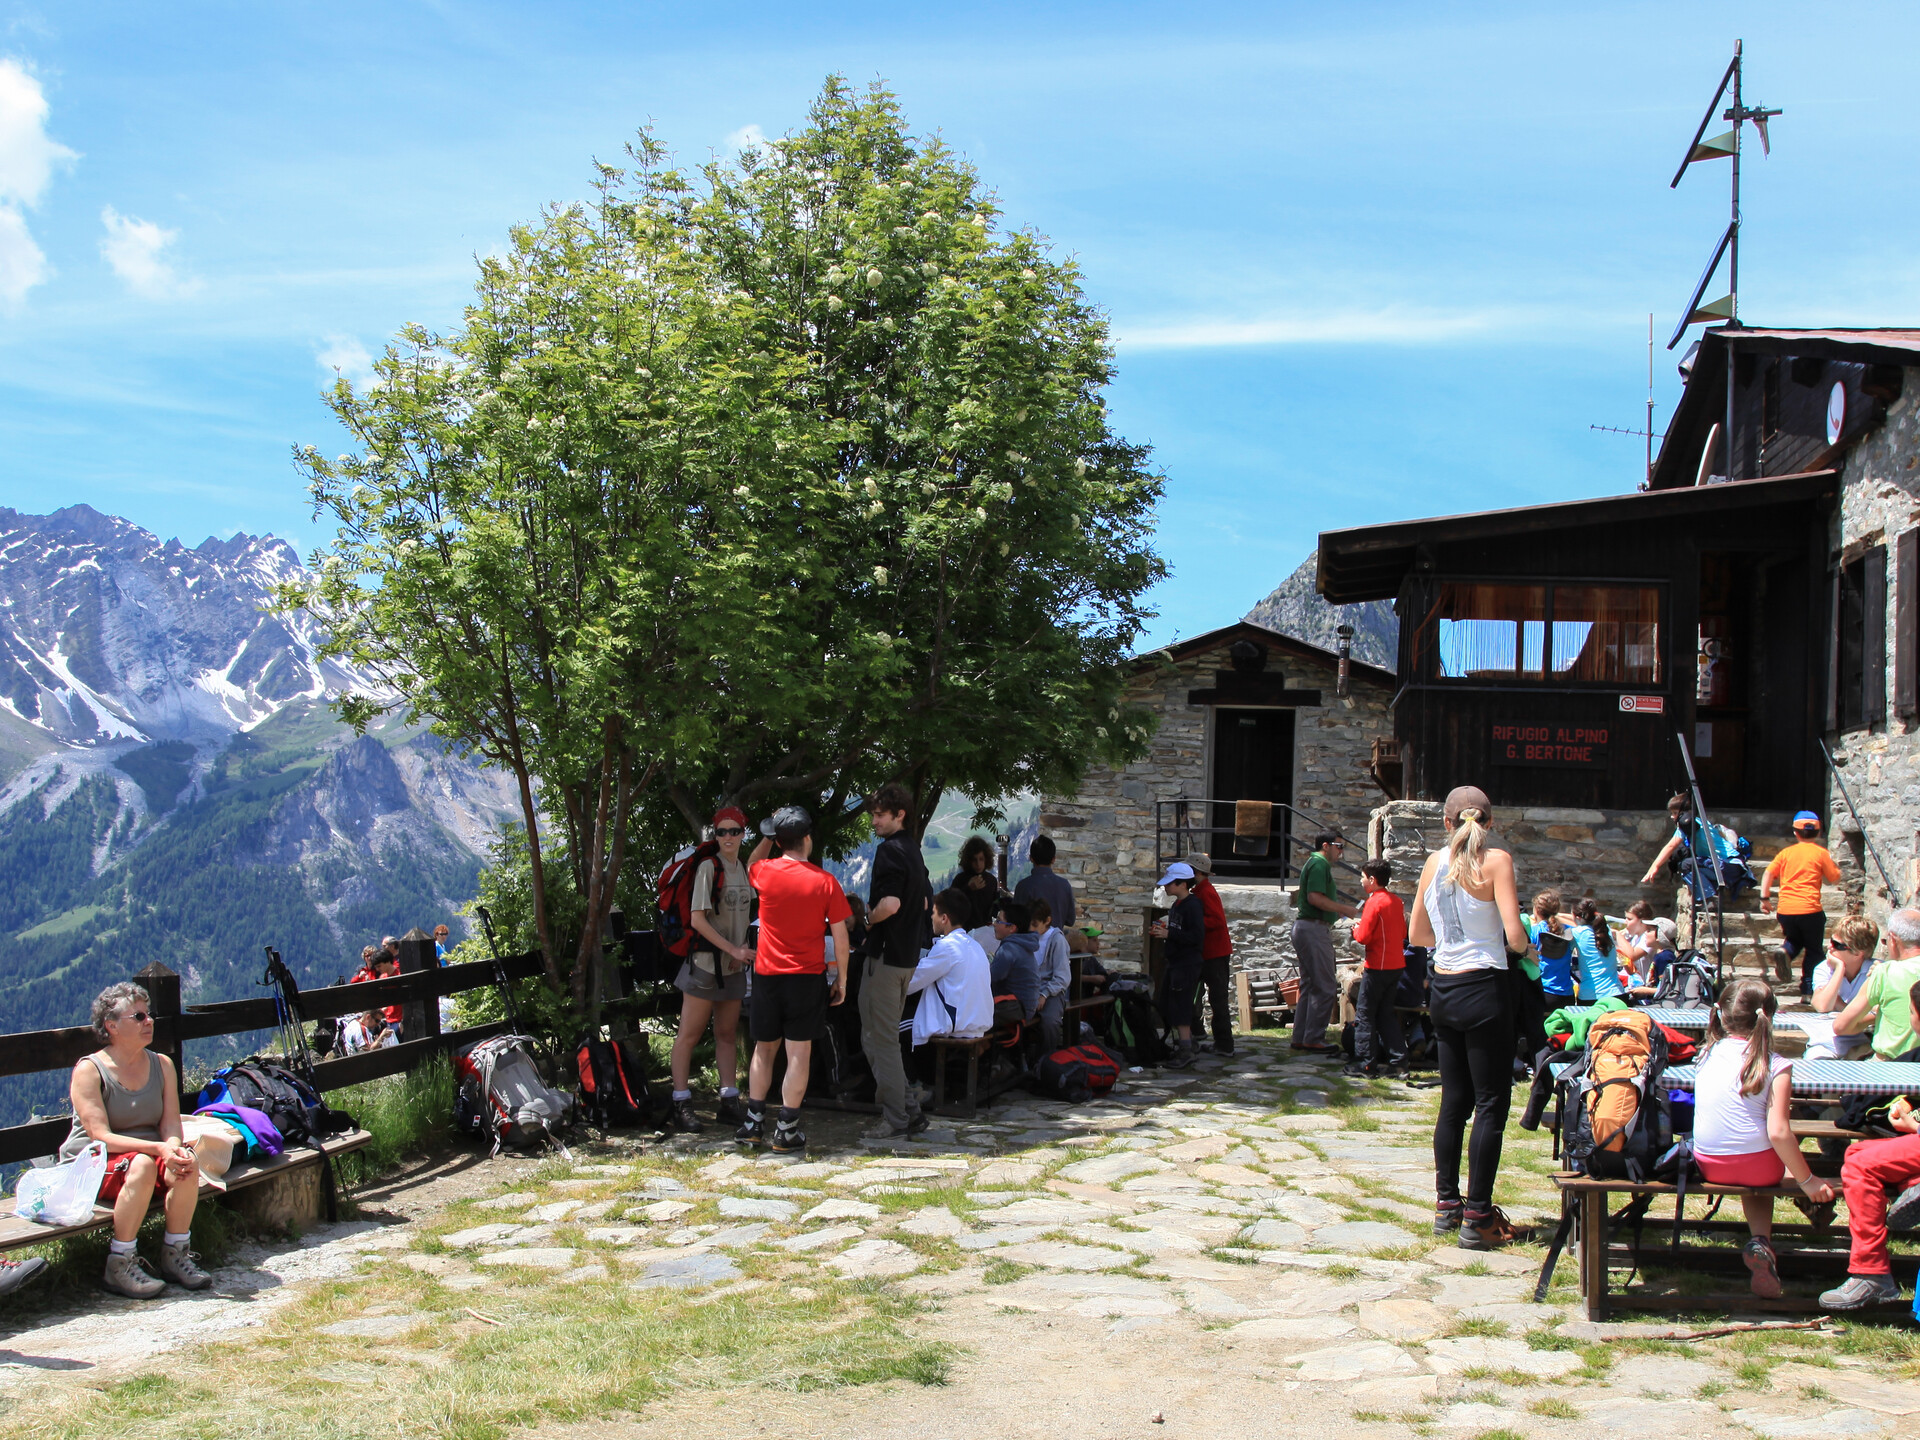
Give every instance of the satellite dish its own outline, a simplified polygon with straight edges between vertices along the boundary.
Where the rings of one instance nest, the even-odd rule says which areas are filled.
[[[1846,413],[1846,398],[1844,382],[1836,381],[1830,391],[1826,411],[1826,438],[1829,445],[1836,445],[1845,427]]]

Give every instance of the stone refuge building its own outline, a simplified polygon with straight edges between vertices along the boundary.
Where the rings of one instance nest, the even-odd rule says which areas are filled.
[[[1860,907],[1880,921],[1920,880],[1914,806],[1920,795],[1920,593],[1920,331],[1710,329],[1680,365],[1686,385],[1647,483],[1635,494],[1330,532],[1320,538],[1319,592],[1331,603],[1392,599],[1401,622],[1394,732],[1405,794],[1373,820],[1371,843],[1398,858],[1438,839],[1437,801],[1458,782],[1487,788],[1527,890],[1545,884],[1598,897],[1613,913],[1643,894],[1665,914],[1683,910],[1670,879],[1642,889],[1638,878],[1668,833],[1664,799],[1684,787],[1691,757],[1709,815],[1751,837],[1760,863],[1778,850],[1794,810],[1822,811],[1845,882],[1827,901],[1829,915]],[[1830,748],[1861,812],[1856,822],[1829,773],[1821,744]],[[1872,859],[1869,837],[1893,878],[1887,885]]]
[[[1338,695],[1339,655],[1254,624],[1241,622],[1135,658],[1129,697],[1153,711],[1159,722],[1148,754],[1121,770],[1094,766],[1074,795],[1044,797],[1038,822],[1059,848],[1056,867],[1076,888],[1081,916],[1105,930],[1104,952],[1124,965],[1140,962],[1146,912],[1154,904],[1159,862],[1202,848],[1216,858],[1215,878],[1234,932],[1236,966],[1272,964],[1291,957],[1292,881],[1313,832],[1323,826],[1349,837],[1351,860],[1362,859],[1370,816],[1384,794],[1375,769],[1387,774],[1394,676],[1374,666],[1349,661],[1349,695]],[[1271,843],[1269,855],[1252,859],[1234,856],[1232,835],[1179,834],[1175,801],[1212,802],[1258,799],[1285,805],[1286,832]],[[1187,824],[1202,830],[1234,824],[1230,802],[1187,806]],[[1340,886],[1358,896],[1358,880],[1349,876]]]

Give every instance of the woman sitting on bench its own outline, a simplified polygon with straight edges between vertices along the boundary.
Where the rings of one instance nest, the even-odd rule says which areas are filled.
[[[1833,1201],[1833,1187],[1812,1175],[1790,1126],[1791,1062],[1772,1053],[1771,1018],[1778,1004],[1767,982],[1749,977],[1730,986],[1709,1019],[1706,1050],[1696,1063],[1694,1157],[1704,1179],[1711,1184],[1772,1190],[1790,1173],[1808,1200],[1817,1205]],[[1783,1293],[1771,1241],[1773,1196],[1747,1194],[1740,1197],[1751,1236],[1741,1254],[1751,1273],[1751,1291],[1762,1298],[1777,1298]]]
[[[98,1191],[99,1202],[113,1206],[113,1237],[102,1280],[106,1289],[133,1298],[152,1298],[162,1293],[168,1280],[190,1290],[203,1290],[213,1282],[188,1249],[190,1225],[198,1199],[199,1174],[194,1151],[183,1142],[178,1078],[171,1060],[148,1049],[155,1030],[148,995],[141,987],[124,982],[108,987],[92,1002],[91,1027],[104,1046],[76,1063],[70,1086],[73,1126],[59,1153],[63,1162],[77,1157],[91,1141],[105,1143],[109,1166]],[[165,1228],[157,1279],[135,1253],[135,1242],[157,1185],[164,1195]]]

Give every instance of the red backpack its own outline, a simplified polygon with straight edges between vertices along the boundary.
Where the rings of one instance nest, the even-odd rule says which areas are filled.
[[[724,868],[718,863],[719,843],[709,839],[677,855],[663,871],[658,883],[655,926],[658,944],[662,950],[680,958],[687,957],[696,933],[691,922],[691,901],[698,869],[704,863],[713,862],[715,867],[715,894],[724,884]]]
[[[1110,1052],[1095,1042],[1062,1048],[1046,1056],[1038,1065],[1033,1086],[1042,1093],[1077,1103],[1108,1094],[1118,1080],[1122,1063]]]

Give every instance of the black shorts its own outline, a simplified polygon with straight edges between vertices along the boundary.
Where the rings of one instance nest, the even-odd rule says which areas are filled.
[[[811,1042],[820,1038],[826,1027],[830,994],[829,984],[825,972],[804,974],[763,974],[755,972],[748,1002],[748,1016],[752,1039],[756,1042],[778,1041]]]
[[[1823,911],[1800,914],[1776,914],[1785,947],[1791,955],[1798,957],[1810,953],[1818,958],[1823,950],[1827,917]]]

